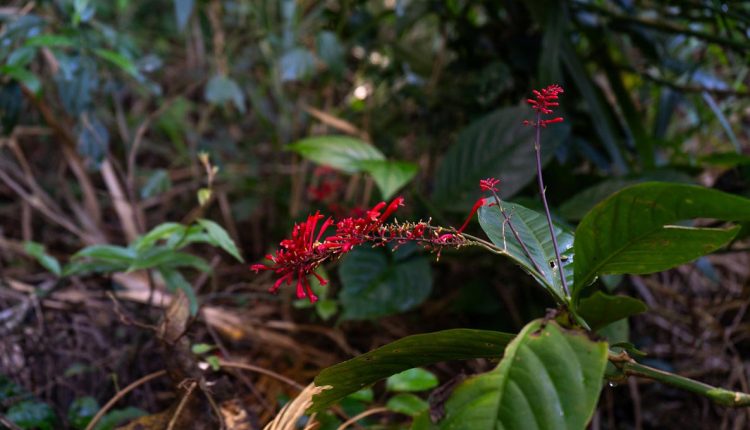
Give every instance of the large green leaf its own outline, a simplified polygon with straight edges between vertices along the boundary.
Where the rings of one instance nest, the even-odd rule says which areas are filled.
[[[590,296],[580,300],[580,302],[576,309],[578,313],[587,323],[591,329],[595,331],[608,325],[609,324],[635,314],[641,313],[647,311],[647,306],[642,301],[628,296],[610,295],[598,291]]]
[[[462,360],[476,358],[498,358],[502,355],[506,345],[513,339],[514,335],[500,332],[469,329],[453,329],[438,332],[408,336],[352,359],[325,369],[315,379],[315,384],[320,387],[331,386],[313,398],[313,405],[310,411],[320,411],[346,396],[378,381],[408,369],[448,360]]]
[[[446,416],[437,426],[442,429],[494,430],[498,429],[549,430],[583,430],[593,414],[600,392],[608,352],[607,343],[591,341],[585,332],[565,330],[555,323],[536,320],[528,324],[508,346],[503,359],[493,371],[465,380],[454,392],[445,405]]]
[[[438,205],[450,209],[462,211],[472,204],[479,195],[478,181],[487,177],[497,177],[501,179],[501,193],[504,198],[510,197],[529,183],[536,174],[536,167],[533,139],[533,128],[522,126],[522,121],[533,117],[533,110],[524,106],[500,109],[475,121],[459,134],[457,143],[448,150],[436,173],[433,198]],[[564,123],[547,128],[542,134],[543,162],[548,161],[559,143],[568,135],[569,129]]]
[[[365,160],[360,163],[361,168],[372,176],[381,193],[383,199],[388,200],[415,176],[418,170],[417,165],[409,162],[401,161],[379,160]]]
[[[333,135],[306,138],[289,145],[288,148],[305,158],[320,164],[332,167],[348,173],[355,173],[361,171],[361,162],[368,160],[385,160],[384,155],[375,147],[359,139],[347,136]]]
[[[432,277],[428,258],[415,253],[415,245],[405,244],[394,252],[384,248],[371,248],[361,247],[354,250],[343,260],[339,270],[342,286],[339,298],[343,308],[342,319],[369,319],[409,310],[421,304],[430,294],[432,287]]]
[[[722,220],[740,221],[750,219],[750,200],[711,189],[681,184],[650,182],[629,187],[613,195],[599,204],[583,218],[576,231],[575,242],[575,278],[574,297],[600,274],[636,273],[643,274],[665,270],[688,262],[722,247],[735,236],[739,228],[694,228],[671,225],[685,220],[696,218],[714,218]]]
[[[516,231],[542,272],[538,273],[513,234],[511,229],[496,205],[482,207],[479,211],[479,223],[491,241],[528,272],[542,285],[554,295],[559,302],[566,302],[566,297],[556,265],[556,260],[553,245],[545,215],[516,204],[508,202],[502,202],[503,209],[510,218],[510,223]],[[573,234],[562,227],[555,225],[555,232],[562,257],[567,284],[572,286],[573,276]]]

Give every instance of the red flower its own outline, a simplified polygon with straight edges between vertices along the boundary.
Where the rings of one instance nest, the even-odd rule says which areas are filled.
[[[559,85],[553,84],[541,90],[534,90],[533,93],[536,99],[527,99],[527,101],[538,114],[539,115],[545,114],[545,115],[554,113],[553,112],[552,108],[559,106],[558,99],[559,94],[564,93],[564,91]],[[560,117],[556,117],[548,120],[539,120],[538,126],[544,127],[548,124],[562,122],[564,118]],[[537,126],[536,122],[530,121],[524,121],[523,125]]]
[[[249,268],[255,272],[270,270],[279,276],[269,292],[276,292],[284,282],[289,286],[296,278],[296,293],[298,298],[307,297],[313,303],[318,299],[313,292],[308,280],[308,275],[313,275],[324,285],[328,282],[316,273],[315,269],[327,260],[339,257],[356,246],[372,239],[372,234],[381,228],[384,222],[405,200],[400,196],[388,204],[382,202],[366,212],[363,217],[351,217],[343,219],[336,224],[336,233],[321,240],[326,230],[335,224],[331,218],[326,219],[318,229],[318,222],[324,218],[319,212],[309,216],[306,221],[297,224],[293,227],[291,239],[282,240],[275,255],[265,256],[273,264],[253,264]]]
[[[480,183],[480,189],[483,191],[492,191],[497,192],[498,190],[496,186],[499,184],[500,180],[495,178],[488,178],[486,179],[480,180],[479,185]]]

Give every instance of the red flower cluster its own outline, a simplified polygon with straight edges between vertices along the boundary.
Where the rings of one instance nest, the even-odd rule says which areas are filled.
[[[495,178],[488,178],[486,179],[480,180],[479,184],[482,191],[491,191],[498,192],[498,190],[496,186],[499,184],[500,180]]]
[[[559,85],[553,84],[541,90],[534,90],[533,93],[536,99],[527,99],[527,101],[538,114],[537,118],[543,114],[551,114],[554,112],[551,108],[559,106],[558,99],[559,94],[564,93],[564,90]],[[545,127],[549,124],[563,122],[563,117],[557,117],[551,119],[538,121],[538,126]],[[526,125],[537,126],[537,123],[530,121],[524,121],[523,124]]]
[[[333,219],[328,218],[318,227],[319,221],[325,217],[318,212],[309,216],[306,221],[296,224],[293,229],[291,238],[281,241],[280,248],[275,255],[265,256],[272,264],[253,264],[249,268],[255,272],[270,270],[279,276],[269,292],[276,292],[284,282],[289,286],[296,277],[296,293],[298,298],[307,297],[313,303],[318,299],[313,292],[307,278],[312,274],[324,285],[328,282],[316,273],[315,269],[327,260],[339,257],[356,246],[370,240],[373,233],[378,231],[386,220],[398,207],[403,205],[403,198],[399,197],[386,206],[386,202],[381,202],[360,217],[349,217],[335,223],[336,231],[333,235],[322,238],[328,228],[334,225]]]

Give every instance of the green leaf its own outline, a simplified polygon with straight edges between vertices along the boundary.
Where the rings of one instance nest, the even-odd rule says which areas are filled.
[[[401,393],[389,399],[385,406],[391,411],[408,415],[413,417],[429,409],[429,403],[414,394],[406,393]]]
[[[722,247],[737,234],[739,227],[729,229],[693,228],[670,225],[684,220],[696,218],[714,218],[722,220],[742,221],[750,219],[750,200],[711,189],[688,185],[667,183],[649,182],[627,188],[613,195],[598,205],[583,218],[576,231],[575,246],[575,283],[573,295],[576,296],[600,274],[636,273],[641,274],[662,271],[688,262]]]
[[[43,34],[37,36],[31,37],[25,40],[24,46],[29,47],[71,47],[76,46],[75,41],[68,37],[60,35],[48,34]]]
[[[484,430],[506,429],[547,430],[584,429],[594,412],[601,388],[608,352],[607,343],[591,341],[585,332],[565,330],[555,323],[536,320],[528,324],[508,346],[500,363],[493,371],[468,379],[458,386],[445,405],[446,416],[439,424],[439,429],[461,429]]]
[[[205,360],[211,367],[213,371],[217,371],[220,370],[221,366],[221,362],[218,356],[214,355],[212,355],[207,357],[206,356]]]
[[[184,292],[188,300],[191,315],[196,315],[199,307],[197,298],[191,284],[184,278],[180,272],[172,268],[160,267],[159,272],[168,288],[172,291],[181,290]]]
[[[431,269],[427,258],[409,251],[414,251],[412,244],[406,244],[393,253],[384,248],[372,248],[360,247],[347,254],[338,270],[343,287],[338,297],[343,308],[342,319],[369,319],[409,310],[421,304],[429,295],[432,289],[432,278]]]
[[[694,180],[689,176],[681,172],[670,170],[658,170],[650,172],[638,177],[622,178],[613,178],[605,180],[576,194],[560,206],[559,213],[564,217],[568,219],[577,221],[582,219],[597,204],[616,192],[633,185],[651,181],[672,182],[690,184],[694,184]]]
[[[145,183],[140,190],[140,198],[145,199],[156,196],[170,189],[172,185],[168,172],[164,169],[154,169],[148,176]]]
[[[112,64],[131,76],[136,78],[141,75],[135,65],[131,60],[119,53],[108,49],[95,49],[94,51],[96,55]]]
[[[318,316],[325,321],[329,320],[338,310],[338,305],[337,301],[328,299],[323,299],[315,302],[315,309]]]
[[[361,168],[372,176],[381,193],[383,199],[388,200],[417,174],[418,168],[415,164],[408,162],[400,161],[378,160],[365,160],[360,163]]]
[[[244,261],[236,245],[224,228],[213,221],[205,219],[198,219],[197,222],[205,229],[209,236],[215,243],[218,246],[231,255],[240,262],[244,262]]]
[[[311,412],[320,411],[346,396],[387,377],[405,370],[442,361],[478,358],[497,358],[502,356],[505,346],[514,338],[512,334],[491,331],[467,329],[455,329],[431,333],[408,336],[352,359],[325,369],[315,379],[315,384],[320,387],[331,386],[314,397]]]
[[[208,344],[202,343],[196,343],[198,344],[193,344],[191,347],[191,352],[196,355],[199,355],[204,354],[215,349],[217,347],[216,346]]]
[[[361,162],[371,160],[385,160],[384,155],[375,147],[359,139],[347,136],[336,135],[305,138],[289,145],[288,148],[301,156],[318,164],[325,165],[349,173],[356,173],[362,170]]]
[[[637,299],[628,296],[610,295],[598,291],[590,296],[580,300],[576,310],[579,315],[587,322],[591,329],[595,331],[608,325],[618,320],[640,313],[644,312],[648,309],[645,303]]]
[[[57,425],[57,418],[52,408],[46,403],[35,401],[23,401],[12,406],[4,414],[7,419],[23,429],[46,430],[53,430],[59,428]]]
[[[295,81],[304,79],[311,75],[315,69],[315,58],[311,52],[306,49],[298,46],[283,54],[279,60],[280,78],[282,82],[289,81]]]
[[[157,247],[149,249],[142,253],[139,253],[136,259],[129,266],[128,271],[133,271],[154,268],[173,268],[190,267],[203,272],[212,272],[211,266],[203,259],[197,256],[178,251],[167,247]]]
[[[457,143],[448,150],[436,172],[433,199],[437,204],[448,209],[462,211],[471,206],[480,195],[479,180],[489,177],[501,178],[501,195],[507,199],[532,181],[536,173],[536,165],[533,141],[533,128],[522,126],[522,121],[533,117],[533,112],[529,107],[524,107],[502,108],[472,123],[459,134]],[[565,124],[558,124],[547,129],[542,134],[543,164],[550,160],[557,146],[569,134],[569,127]]]
[[[86,397],[76,398],[69,407],[68,412],[68,422],[75,430],[84,430],[100,408],[98,402],[93,397],[87,396]]]
[[[206,86],[205,91],[205,97],[208,102],[216,105],[220,105],[231,101],[240,113],[245,113],[245,100],[243,92],[235,80],[223,75],[216,75],[210,79]]]
[[[339,74],[343,69],[345,65],[344,58],[346,52],[335,32],[325,31],[319,31],[316,36],[316,49],[318,57],[324,62],[325,62],[329,69]]]
[[[424,391],[436,387],[438,384],[438,378],[431,372],[421,368],[412,368],[391,376],[386,381],[386,391],[403,392],[413,392]]]
[[[497,206],[485,206],[479,209],[479,221],[482,228],[493,243],[505,251],[507,256],[520,265],[561,302],[567,301],[556,264],[554,249],[545,215],[510,202],[502,202],[503,208],[510,219],[511,223],[536,263],[543,272],[540,276],[516,239]],[[568,285],[572,285],[573,251],[573,235],[562,227],[555,225],[555,232],[559,248],[563,261],[564,271]]]
[[[9,76],[28,88],[32,93],[37,94],[41,91],[41,83],[38,77],[33,73],[20,66],[0,66],[0,76]]]
[[[179,31],[183,31],[185,28],[194,8],[194,4],[195,0],[173,0],[174,2],[175,20],[176,18],[177,27]]]
[[[25,252],[36,259],[40,265],[50,272],[58,276],[62,274],[61,266],[57,259],[46,253],[45,246],[37,242],[27,241],[23,244]]]
[[[123,409],[115,409],[106,414],[99,422],[96,426],[94,430],[113,430],[120,425],[128,421],[147,415],[147,413],[141,409],[133,407],[128,407]]]
[[[158,241],[167,239],[175,235],[184,235],[186,231],[186,227],[180,223],[166,222],[155,227],[145,235],[136,240],[133,244],[133,246],[137,252],[141,253],[153,247]]]
[[[103,161],[108,152],[110,139],[109,133],[106,127],[96,115],[92,113],[85,113],[80,116],[79,122],[76,128],[77,140],[77,151],[85,158],[90,168],[98,169]]]
[[[72,256],[73,259],[77,259],[86,257],[102,261],[115,263],[128,264],[135,260],[137,255],[134,249],[111,245],[92,245],[81,250]]]

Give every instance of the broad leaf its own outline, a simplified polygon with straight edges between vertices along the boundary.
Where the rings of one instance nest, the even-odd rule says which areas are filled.
[[[533,110],[524,106],[520,107],[500,109],[472,123],[459,134],[457,143],[448,150],[436,172],[433,199],[440,206],[450,209],[462,211],[471,205],[479,195],[478,181],[487,177],[497,177],[501,179],[501,195],[507,199],[528,184],[536,175],[533,129],[522,125],[522,121],[533,117]],[[547,128],[542,134],[543,162],[549,161],[559,143],[568,135],[569,129],[564,123]]]
[[[597,291],[591,296],[581,299],[576,309],[577,313],[587,322],[591,329],[595,331],[606,326],[611,323],[636,314],[644,312],[648,309],[644,302],[628,296],[610,295]]]
[[[446,416],[439,424],[439,429],[457,429],[490,430],[502,429],[547,430],[584,429],[594,412],[601,388],[608,352],[607,343],[591,341],[585,332],[565,330],[555,323],[536,320],[528,324],[508,346],[501,362],[493,371],[466,380],[455,390],[445,406]]]
[[[401,393],[389,399],[385,406],[391,411],[408,415],[413,417],[428,410],[429,406],[428,402],[413,394],[409,393]]]
[[[724,229],[716,228],[694,228],[671,225],[687,219],[708,218],[737,221],[750,219],[750,200],[711,189],[681,184],[650,182],[629,187],[613,195],[598,205],[583,218],[576,231],[575,248],[575,280],[574,297],[600,274],[636,273],[643,274],[661,271],[686,263],[722,247],[735,236],[739,228]]]
[[[343,308],[342,319],[369,319],[409,310],[421,304],[429,295],[432,289],[432,276],[428,258],[415,253],[414,244],[406,244],[394,252],[384,248],[372,248],[360,247],[354,250],[345,257],[339,269],[342,286],[339,298]]]
[[[215,246],[218,246],[231,255],[240,262],[244,261],[236,245],[224,228],[218,224],[210,220],[204,219],[198,219],[198,223],[204,228],[211,239],[215,242]]]
[[[496,205],[482,207],[479,211],[479,221],[482,228],[493,243],[500,248],[512,259],[520,265],[561,302],[567,301],[556,264],[554,249],[545,215],[510,202],[502,202],[502,207],[510,219],[510,224],[505,219]],[[561,227],[555,224],[555,232],[562,257],[564,270],[568,286],[572,286],[573,276],[572,272],[573,264],[573,234]],[[537,271],[512,232],[510,225],[514,228],[530,253],[542,273]]]
[[[383,199],[388,200],[417,174],[418,168],[415,164],[408,162],[400,161],[378,160],[365,160],[360,163],[361,168],[372,176],[381,193]]]
[[[352,137],[336,135],[306,138],[289,145],[288,148],[305,158],[319,164],[325,165],[349,173],[356,173],[361,171],[361,162],[368,160],[385,160],[384,155],[375,147],[361,140]]]
[[[414,392],[423,391],[434,388],[438,385],[438,379],[433,373],[421,368],[413,368],[391,376],[386,381],[386,391],[405,392]]]
[[[346,396],[387,377],[409,369],[442,361],[481,358],[498,358],[502,355],[506,345],[513,339],[514,335],[493,331],[466,329],[453,329],[438,332],[408,336],[352,359],[325,369],[315,379],[315,384],[320,387],[331,386],[314,397],[311,411],[321,411]]]
[[[244,94],[237,82],[227,76],[219,74],[212,77],[206,86],[204,95],[207,101],[216,105],[221,105],[231,101],[240,113],[245,113],[245,101]]]

